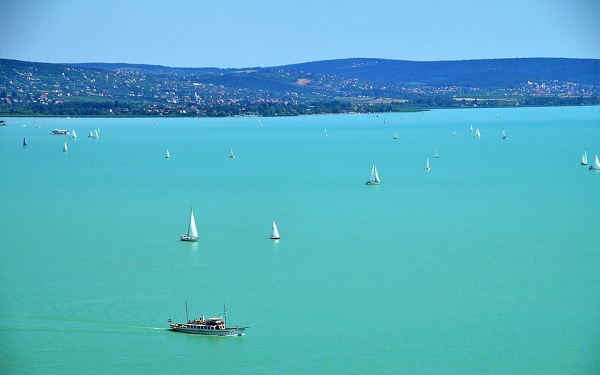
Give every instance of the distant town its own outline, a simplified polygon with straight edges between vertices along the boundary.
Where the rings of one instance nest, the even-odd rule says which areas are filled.
[[[289,116],[332,113],[372,113],[427,110],[437,108],[592,105],[600,104],[599,59],[505,59],[423,63],[375,59],[344,59],[267,68],[231,69],[203,68],[173,68],[161,66],[121,64],[53,64],[1,59],[0,64],[0,116],[132,116],[216,117],[235,116]]]

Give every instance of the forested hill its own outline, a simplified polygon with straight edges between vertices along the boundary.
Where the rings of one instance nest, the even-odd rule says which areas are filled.
[[[229,74],[241,71],[264,71],[279,70],[335,76],[346,79],[356,79],[371,82],[394,84],[413,84],[435,86],[455,86],[478,87],[486,89],[512,88],[528,81],[555,81],[594,85],[600,85],[600,59],[541,58],[524,58],[442,61],[413,61],[365,58],[343,59],[319,61],[271,67],[254,67],[238,69],[200,68],[179,68],[155,65],[106,63],[93,63],[71,64],[71,66],[109,70],[124,68],[136,69],[151,74],[167,74],[171,73],[200,75],[209,74]]]
[[[355,78],[367,81],[399,84],[404,83],[410,83],[435,86],[455,86],[478,87],[488,89],[511,88],[522,84],[528,81],[555,81],[594,85],[600,85],[600,59],[535,58],[524,58],[423,62],[364,58],[348,59],[321,61],[281,66],[281,69],[333,75],[346,78]]]
[[[364,58],[353,58],[268,67],[256,67],[237,69],[178,67],[138,64],[104,63],[56,64],[0,59],[0,115],[137,116],[223,116],[244,115],[277,116],[323,113],[354,113],[410,110],[431,108],[566,105],[592,105],[600,103],[600,59],[535,58],[422,62]]]

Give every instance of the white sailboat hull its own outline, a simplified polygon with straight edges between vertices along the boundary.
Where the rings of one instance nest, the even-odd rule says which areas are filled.
[[[198,241],[198,237],[191,236],[187,234],[184,234],[180,236],[180,240],[183,241],[192,242],[196,242]]]

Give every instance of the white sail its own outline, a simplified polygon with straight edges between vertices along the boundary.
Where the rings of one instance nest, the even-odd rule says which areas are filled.
[[[435,156],[436,159],[439,158],[438,151],[436,147]]]
[[[368,181],[365,183],[368,185],[378,185],[380,184],[380,180],[375,164],[373,164],[370,177]]]
[[[503,129],[502,132],[502,139],[508,139],[508,137],[507,137],[505,129]]]
[[[326,136],[328,135],[327,130],[327,128],[325,128],[324,133],[325,137]]]
[[[593,164],[588,168],[591,170],[600,170],[600,161],[597,154],[596,153],[595,158]]]
[[[169,159],[170,157],[170,153],[168,149],[166,150],[166,154],[165,158]]]
[[[63,152],[67,152],[68,150],[67,143],[65,142],[64,141]]]
[[[471,123],[470,128],[470,132],[473,132],[473,127]]]
[[[230,147],[230,153],[229,157],[231,158],[235,158],[235,155],[233,151],[232,147]]]
[[[480,138],[480,132],[478,128],[477,128],[475,132],[475,133],[474,137],[479,138]]]
[[[73,129],[71,133],[70,138],[75,139],[77,138],[77,135],[75,129]]]
[[[88,138],[89,137],[90,138],[94,138],[94,135],[91,129],[89,132]]]
[[[585,149],[582,157],[581,165],[587,165],[588,163],[587,152]]]
[[[94,134],[94,138],[98,139],[99,137],[99,133],[97,129],[96,129]]]
[[[427,158],[426,165],[426,170],[430,170],[430,160],[431,159]]]
[[[280,239],[280,237],[277,226],[275,220],[273,220],[272,227],[271,239]]]
[[[192,210],[190,215],[190,219],[187,234],[191,237],[198,238],[198,234],[195,221],[194,215]]]

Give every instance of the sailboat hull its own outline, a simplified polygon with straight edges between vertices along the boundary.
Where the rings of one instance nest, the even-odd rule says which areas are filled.
[[[191,236],[186,234],[184,234],[180,236],[180,240],[182,241],[189,242],[196,242],[198,241],[198,237]]]
[[[366,181],[366,185],[380,185],[380,182],[372,181]]]

